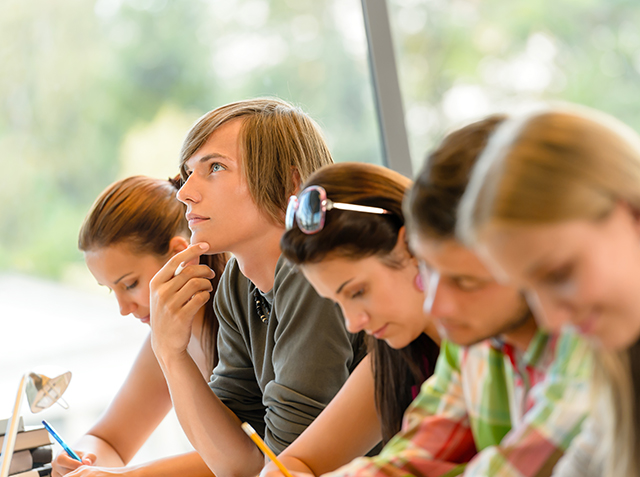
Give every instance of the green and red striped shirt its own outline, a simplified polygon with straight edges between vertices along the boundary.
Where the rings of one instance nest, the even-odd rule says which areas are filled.
[[[452,476],[539,477],[551,475],[552,469],[579,431],[589,407],[589,386],[593,356],[592,346],[572,332],[554,336],[538,331],[523,354],[511,346],[493,339],[468,347],[461,347],[447,341],[443,342],[434,375],[423,384],[419,395],[407,410],[401,430],[376,457],[358,459],[326,476],[335,477],[355,476],[359,477]]]

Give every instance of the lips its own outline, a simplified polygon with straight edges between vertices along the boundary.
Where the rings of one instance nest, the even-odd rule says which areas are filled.
[[[141,322],[146,324],[150,323],[150,315],[149,315],[142,317],[137,317],[137,316],[135,317],[141,321]]]
[[[377,339],[381,339],[384,334],[386,331],[388,324],[386,324],[377,330],[372,332],[367,332],[369,333]]]
[[[190,229],[191,228],[207,220],[209,220],[208,217],[202,216],[192,213],[188,213],[186,216]]]
[[[586,318],[576,325],[576,326],[581,334],[588,335],[593,334],[595,330],[595,327],[599,313],[595,311],[591,311],[586,317]]]

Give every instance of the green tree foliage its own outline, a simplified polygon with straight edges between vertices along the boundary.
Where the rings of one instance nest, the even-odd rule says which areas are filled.
[[[391,2],[401,82],[407,112],[414,165],[418,167],[426,151],[449,129],[493,111],[508,109],[516,104],[544,100],[561,100],[579,103],[609,112],[639,130],[640,120],[637,114],[640,72],[640,4],[635,0],[541,0],[534,1],[472,0],[396,0]]]
[[[67,266],[82,260],[76,249],[76,237],[81,221],[96,195],[111,182],[131,172],[173,174],[179,140],[193,121],[210,109],[230,101],[263,95],[276,95],[300,105],[321,124],[337,161],[381,162],[366,50],[360,0],[82,0],[5,0],[0,3],[0,162],[5,173],[0,199],[0,268],[56,277],[63,275]],[[487,113],[523,102],[545,99],[565,99],[609,111],[637,129],[638,76],[640,69],[640,4],[635,0],[389,0],[390,10],[414,165],[417,169],[425,153],[446,130]],[[176,145],[164,149],[170,127],[181,129],[169,135]],[[151,167],[168,160],[166,169]]]
[[[163,0],[100,0],[94,3],[83,0],[41,0],[34,2],[7,0],[0,4],[0,58],[4,67],[0,80],[0,161],[7,175],[0,193],[0,268],[59,277],[68,264],[82,259],[76,248],[76,237],[82,219],[98,192],[122,174],[122,145],[132,130],[153,122],[161,111],[178,111],[191,122],[210,109],[230,101],[261,95],[276,95],[301,105],[323,125],[338,159],[380,161],[364,54],[349,55],[343,46],[346,40],[335,24],[333,9],[341,10],[338,3],[285,1],[205,1],[171,2]],[[364,44],[364,28],[356,16],[357,40]],[[346,10],[358,12],[357,0]]]

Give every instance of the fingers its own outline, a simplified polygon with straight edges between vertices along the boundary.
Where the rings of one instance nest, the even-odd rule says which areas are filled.
[[[174,273],[174,277],[180,274],[187,266],[192,265],[197,265],[199,264],[199,260],[197,257],[187,262],[181,262],[177,268]]]
[[[63,476],[75,470],[84,464],[68,456],[65,452],[61,452],[52,463],[53,473],[54,476],[59,477]]]
[[[202,306],[206,304],[210,296],[210,292],[203,291],[197,293],[193,295],[190,299],[183,307],[184,312],[187,316],[191,316],[195,315]]]
[[[209,247],[207,243],[201,242],[203,243],[193,244],[189,246],[189,247],[173,256],[162,268],[153,279],[159,282],[165,282],[170,280],[171,278],[180,274],[179,268],[182,263],[188,264],[190,262],[199,258],[203,253],[207,251]]]
[[[187,265],[179,271],[179,273],[172,278],[169,283],[171,284],[173,289],[178,289],[182,287],[192,279],[202,279],[211,280],[216,274],[206,265],[201,265],[197,264],[195,265]]]
[[[187,264],[193,261],[197,264],[199,257],[209,248],[207,243],[193,245],[172,257],[150,282],[150,310],[152,334],[152,344],[154,351],[160,362],[165,358],[169,359],[173,356],[184,353],[191,338],[191,328],[193,320],[198,311],[207,301],[213,288],[210,279],[214,277],[214,272],[205,265],[187,265],[183,270],[178,270],[181,264]]]
[[[184,308],[186,316],[191,316],[185,307],[192,301],[194,297],[201,294],[205,294],[208,300],[209,293],[213,290],[210,280],[207,278],[199,278],[195,277],[187,279],[189,280],[176,291],[170,290],[171,296],[168,296],[166,302],[167,309],[174,313],[175,313]],[[193,273],[191,269],[189,270],[182,273]],[[205,300],[202,304],[206,303],[206,298]]]

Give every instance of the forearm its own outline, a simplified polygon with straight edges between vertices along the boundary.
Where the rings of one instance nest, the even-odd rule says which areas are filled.
[[[309,467],[301,460],[292,456],[279,456],[279,459],[284,466],[290,471],[315,475],[310,467]],[[283,475],[277,466],[272,462],[268,462],[261,472],[260,477],[282,477]]]
[[[175,410],[182,427],[194,447],[208,466],[215,474],[227,476],[252,477],[259,473],[264,463],[262,454],[241,429],[239,419],[217,397],[203,380],[196,365],[186,351],[169,359],[158,358],[167,381]]]
[[[134,466],[129,467],[130,473],[126,473],[131,477],[211,477],[214,475],[206,464],[197,452],[192,452],[184,454],[178,455],[165,458]]]
[[[102,477],[113,476],[142,477],[210,477],[214,475],[196,451],[184,454],[172,456],[133,466],[123,466],[121,461],[100,459],[92,465],[72,468],[57,468],[54,475],[58,476],[65,475],[72,475],[76,477]],[[102,454],[104,450],[101,445],[95,446],[95,442],[88,439],[85,447],[88,452],[92,448]]]
[[[99,437],[89,434],[85,434],[72,449],[83,452],[85,454],[90,453],[96,456],[95,466],[112,467],[121,467],[125,465],[125,462],[115,449],[106,441]]]

